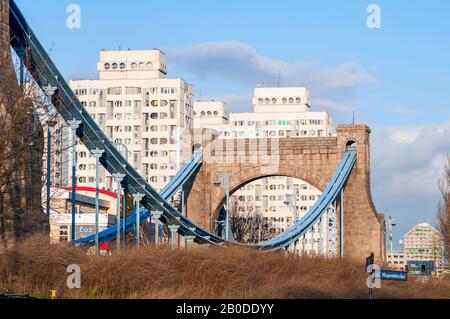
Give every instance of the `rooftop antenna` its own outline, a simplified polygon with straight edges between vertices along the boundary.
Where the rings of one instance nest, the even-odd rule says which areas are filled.
[[[356,112],[352,111],[352,125],[355,125],[355,113]]]
[[[202,93],[200,89],[199,94],[199,100],[198,101],[200,102],[202,97]]]
[[[281,85],[281,70],[279,70],[278,75],[278,87],[282,86]]]

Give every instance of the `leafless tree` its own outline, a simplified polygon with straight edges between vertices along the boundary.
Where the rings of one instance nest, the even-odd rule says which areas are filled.
[[[43,213],[41,200],[42,176],[43,131],[39,121],[36,117],[35,106],[31,96],[19,85],[11,56],[9,24],[9,0],[0,0],[0,68],[1,72],[0,83],[0,241],[5,248],[8,244],[33,233],[48,231],[48,221]]]
[[[448,262],[450,255],[450,155],[448,155],[445,171],[445,176],[439,182],[439,188],[441,192],[442,196],[442,201],[439,203],[437,216],[438,222],[438,228],[442,236],[444,244],[444,259]]]
[[[234,238],[237,242],[253,244],[270,239],[274,235],[270,231],[272,227],[271,223],[268,219],[264,219],[260,214],[255,212],[252,204],[244,206],[241,212],[236,200],[231,206],[229,217],[230,224]]]

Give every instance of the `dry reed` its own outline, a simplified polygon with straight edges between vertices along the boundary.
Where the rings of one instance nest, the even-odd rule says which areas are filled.
[[[178,250],[171,250],[167,247],[143,247],[138,250],[129,248],[125,253],[104,257],[87,255],[80,249],[63,245],[50,245],[45,237],[36,236],[17,244],[15,248],[0,253],[0,292],[26,293],[45,298],[53,288],[57,291],[60,298],[352,298],[368,298],[368,292],[366,284],[367,275],[364,271],[364,265],[347,259],[337,259],[286,257],[282,254],[265,252],[242,248],[217,248],[193,247],[190,251]],[[374,293],[374,298],[450,298],[450,279],[429,279],[425,283],[411,277],[408,282],[382,282],[382,289],[377,289]],[[68,289],[66,285],[67,276],[66,269],[68,264],[78,264],[81,269],[81,289]]]

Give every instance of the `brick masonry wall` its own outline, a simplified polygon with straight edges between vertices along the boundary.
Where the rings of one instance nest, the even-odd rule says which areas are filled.
[[[344,192],[344,255],[363,260],[373,251],[377,259],[384,259],[384,216],[376,213],[370,191],[370,129],[364,125],[338,126],[336,137],[314,138],[293,138],[275,139],[268,142],[267,149],[268,161],[259,155],[255,160],[255,150],[256,140],[248,139],[230,140],[228,144],[222,140],[214,139],[212,131],[204,130],[194,133],[193,143],[203,144],[204,160],[202,169],[197,175],[188,198],[187,209],[188,217],[197,224],[212,231],[220,209],[225,201],[225,193],[222,187],[213,184],[217,180],[216,172],[227,172],[230,177],[230,194],[245,184],[262,177],[279,175],[302,179],[323,191],[329,182],[346,150],[347,142],[352,141],[356,142],[357,152],[357,164],[350,177]],[[207,154],[213,154],[219,161],[210,160]],[[276,161],[276,165],[269,165]]]

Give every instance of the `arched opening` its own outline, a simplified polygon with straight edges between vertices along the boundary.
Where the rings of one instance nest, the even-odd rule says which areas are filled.
[[[193,145],[192,148],[192,152],[194,152],[198,150],[202,150],[202,145],[199,143],[197,143]]]
[[[319,198],[322,193],[319,189],[306,181],[297,178],[285,176],[265,176],[245,183],[230,191],[230,197],[228,214],[229,226],[229,238],[242,243],[252,244],[268,240],[278,235],[283,232],[294,224],[295,220],[299,220],[306,214]],[[225,197],[219,206],[217,216],[215,223],[215,230],[218,235],[224,237],[225,233],[226,200]],[[217,187],[222,187],[223,180],[214,184]]]
[[[346,143],[346,148],[347,150],[352,149],[356,149],[357,145],[357,142],[354,140],[348,140]]]

